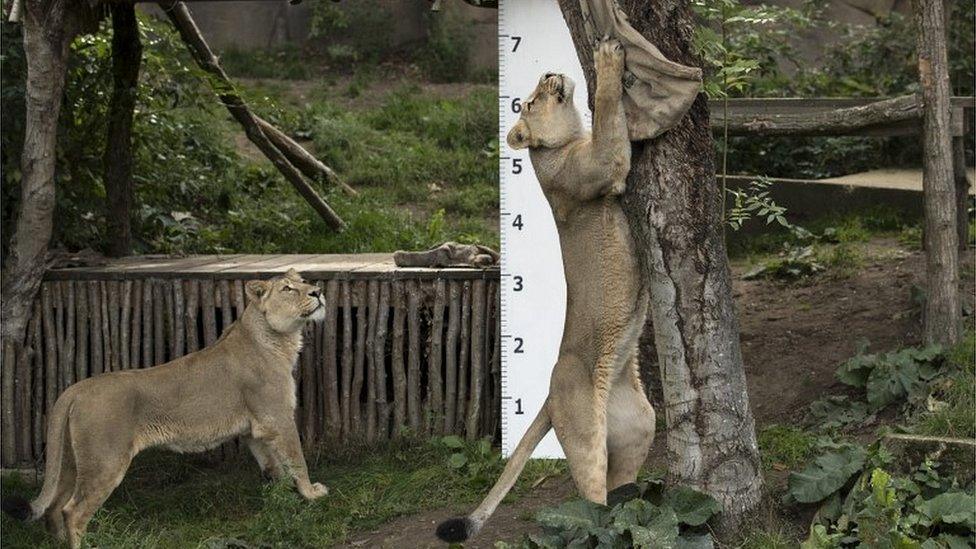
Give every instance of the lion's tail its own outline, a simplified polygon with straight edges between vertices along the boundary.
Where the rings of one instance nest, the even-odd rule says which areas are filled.
[[[44,481],[40,494],[31,502],[17,496],[3,497],[0,501],[0,506],[5,513],[19,520],[35,520],[43,515],[52,503],[58,492],[64,452],[71,450],[64,447],[68,444],[67,435],[67,423],[74,399],[72,394],[66,391],[56,402],[52,411],[47,433],[46,457]]]
[[[468,539],[477,533],[515,483],[535,448],[551,428],[551,422],[548,414],[547,405],[544,405],[527,430],[509,459],[500,477],[481,504],[467,517],[450,519],[441,523],[436,530],[437,536],[444,541],[455,543]]]

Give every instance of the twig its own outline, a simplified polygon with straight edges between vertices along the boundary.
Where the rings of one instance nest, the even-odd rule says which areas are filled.
[[[931,442],[951,444],[964,445],[976,447],[976,439],[971,439],[936,436],[929,436],[901,433],[892,433],[884,436],[884,438],[910,441],[917,442]]]

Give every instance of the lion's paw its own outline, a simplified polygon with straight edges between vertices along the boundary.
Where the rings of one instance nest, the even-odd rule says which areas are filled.
[[[594,51],[594,65],[598,74],[607,74],[622,75],[624,67],[624,50],[621,44],[617,39],[607,36],[599,41]]]
[[[310,488],[306,494],[302,494],[309,500],[314,500],[324,496],[328,494],[329,492],[328,488],[324,485],[316,482],[312,484]]]

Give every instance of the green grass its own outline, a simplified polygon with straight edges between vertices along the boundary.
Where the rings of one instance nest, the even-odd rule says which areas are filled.
[[[195,125],[207,127],[219,151],[205,158],[218,157],[219,167],[191,169],[197,157],[183,158],[181,168],[189,178],[164,190],[152,185],[140,186],[141,219],[139,229],[143,253],[356,253],[428,248],[448,240],[498,246],[497,110],[493,88],[476,87],[465,97],[450,99],[431,97],[416,85],[391,92],[379,102],[354,112],[334,105],[318,93],[310,93],[306,105],[266,98],[285,95],[279,84],[264,82],[249,90],[248,97],[267,117],[288,132],[312,140],[310,149],[360,193],[351,198],[320,182],[312,184],[349,226],[342,234],[332,231],[282,177],[266,162],[248,160],[228,147],[230,127],[220,112],[195,111],[184,113]],[[178,219],[183,211],[192,214],[192,219]]]
[[[976,423],[973,418],[976,413],[976,357],[973,352],[976,345],[976,335],[970,327],[962,341],[947,352],[947,368],[953,368],[954,372],[949,378],[947,386],[934,396],[947,404],[941,409],[923,414],[915,430],[921,434],[935,436],[944,436],[976,439]]]
[[[304,500],[287,483],[264,484],[253,462],[243,458],[214,466],[204,466],[199,458],[152,451],[137,457],[123,483],[94,517],[87,540],[90,546],[184,548],[220,546],[218,540],[240,539],[243,546],[294,547],[326,546],[344,541],[352,532],[368,530],[395,517],[444,506],[476,502],[487,490],[484,478],[469,478],[447,466],[449,451],[435,444],[404,441],[382,448],[323,457],[310,465],[312,479],[329,485],[330,494],[311,503]],[[16,522],[4,514],[2,524],[5,547],[58,547],[40,522],[27,524]],[[509,498],[517,498],[542,477],[562,473],[564,465],[554,460],[532,460]],[[16,473],[2,477],[3,493],[34,497],[38,488]],[[500,471],[501,463],[490,477],[492,482]]]
[[[758,441],[762,462],[765,469],[771,469],[775,464],[790,469],[796,468],[808,459],[815,447],[816,441],[815,435],[795,427],[782,425],[771,425],[761,430],[758,436]]]

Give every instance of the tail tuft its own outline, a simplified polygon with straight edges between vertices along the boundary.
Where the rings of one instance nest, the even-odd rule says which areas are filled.
[[[32,509],[29,501],[19,496],[10,496],[0,499],[0,506],[3,512],[20,521],[26,521],[32,516]]]
[[[454,543],[463,542],[476,533],[476,525],[469,517],[462,518],[453,518],[445,521],[438,525],[436,532],[437,537],[445,542]]]

